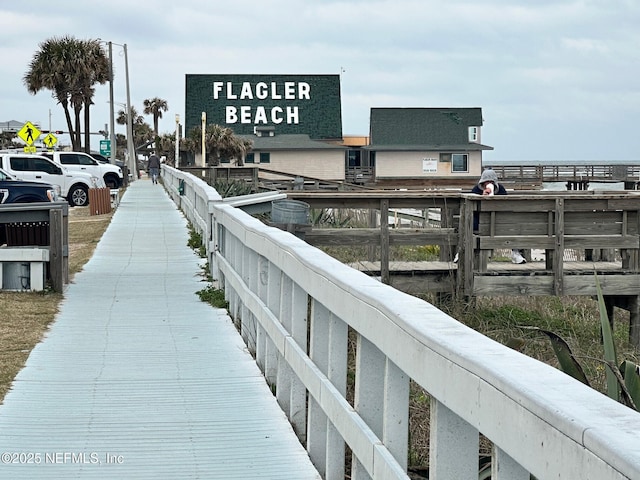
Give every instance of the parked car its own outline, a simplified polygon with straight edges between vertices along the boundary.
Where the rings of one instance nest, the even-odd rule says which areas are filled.
[[[45,202],[54,202],[58,200],[59,194],[59,189],[48,183],[27,181],[20,180],[1,169],[0,170],[0,204],[26,203]]]
[[[89,189],[106,187],[103,179],[84,172],[68,170],[66,167],[40,155],[20,153],[0,153],[0,167],[6,172],[21,180],[43,182],[59,187],[61,196],[65,198],[71,206],[86,206],[89,202]]]
[[[91,156],[96,160],[101,163],[106,164],[110,164],[110,162],[109,158],[97,153],[90,153]],[[115,160],[115,165],[122,169],[124,169],[125,164],[122,160],[116,159]]]
[[[45,156],[57,163],[65,166],[70,170],[81,171],[103,179],[106,186],[113,189],[121,187],[124,179],[122,169],[116,165],[106,164],[99,162],[87,153],[79,152],[53,151],[55,152],[44,152],[40,154]]]

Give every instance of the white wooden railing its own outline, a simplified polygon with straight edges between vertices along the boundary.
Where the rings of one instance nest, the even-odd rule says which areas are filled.
[[[208,247],[229,303],[229,310],[283,408],[321,475],[328,479],[344,479],[346,444],[352,453],[351,479],[407,479],[409,387],[411,379],[431,395],[429,479],[434,480],[469,480],[478,478],[479,433],[493,442],[492,479],[529,480],[531,473],[538,479],[640,479],[640,415],[553,368],[495,342],[465,326],[428,303],[402,293],[344,265],[291,234],[268,226],[218,199],[214,190],[187,174],[163,166],[164,185],[189,218],[197,219]],[[347,399],[348,335],[356,336],[354,405]],[[185,182],[185,199],[176,191],[180,179]],[[204,212],[209,212],[210,219],[203,219]]]

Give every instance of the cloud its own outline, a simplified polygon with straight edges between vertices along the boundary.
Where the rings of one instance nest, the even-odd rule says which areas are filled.
[[[637,158],[635,139],[631,129],[640,106],[638,84],[640,3],[633,0],[610,2],[602,0],[541,0],[534,2],[506,0],[373,0],[316,1],[312,0],[237,1],[218,3],[200,0],[132,2],[128,0],[113,0],[107,8],[98,8],[90,2],[33,0],[27,9],[13,2],[0,6],[0,76],[0,122],[9,119],[64,123],[61,109],[46,91],[31,97],[20,82],[39,43],[53,36],[72,34],[79,38],[97,38],[127,45],[132,103],[142,111],[142,100],[156,96],[167,100],[170,108],[159,125],[162,131],[174,131],[174,113],[184,114],[184,77],[191,73],[244,73],[341,74],[343,128],[344,134],[367,134],[371,106],[482,106],[485,123],[482,140],[496,149],[486,154],[494,158],[556,158],[560,154],[590,158]],[[92,116],[95,131],[108,122],[108,87],[97,87]],[[124,60],[122,47],[114,46],[116,102],[125,102]]]

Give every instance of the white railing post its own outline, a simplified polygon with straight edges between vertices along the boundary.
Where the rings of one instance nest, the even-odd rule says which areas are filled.
[[[309,400],[307,439],[307,449],[311,459],[322,477],[326,479],[327,467],[327,449],[328,427],[327,416],[315,398],[310,395]],[[328,354],[329,322],[330,312],[321,304],[313,298],[311,306],[310,347],[309,355],[314,364],[325,374],[328,369]]]
[[[342,396],[346,396],[346,387],[348,330],[345,322],[331,314],[326,308],[315,300],[312,305],[311,346],[310,355],[315,364]],[[345,458],[345,443],[342,437],[315,400],[310,401],[308,448],[313,462],[318,462],[317,466],[326,480],[340,480],[344,478]]]
[[[402,468],[406,470],[408,463],[408,456],[409,406],[410,378],[389,359],[386,360],[384,394],[384,411],[383,416],[384,428],[382,440],[393,456]]]
[[[501,449],[494,446],[492,453],[492,463],[491,480],[530,480],[530,473],[526,470]]]
[[[267,285],[266,295],[263,300],[270,311],[275,315],[279,314],[280,308],[282,281],[282,272],[272,262],[268,262],[266,277]],[[280,356],[272,340],[265,334],[266,339],[264,365],[264,374],[269,385],[275,386],[278,373],[278,357]]]
[[[290,331],[293,339],[302,352],[308,353],[307,345],[309,320],[308,315],[308,306],[309,298],[307,292],[294,282],[292,292],[291,305],[292,303],[291,313],[292,327]],[[292,380],[290,399],[290,420],[302,443],[306,445],[307,437],[307,390],[303,382],[294,374]]]
[[[430,422],[430,441],[429,474],[430,480],[474,480],[478,479],[479,463],[479,434],[477,430],[441,403],[432,397],[431,401]]]
[[[336,316],[331,315],[329,319],[328,356],[328,369],[326,373],[327,377],[332,384],[338,391],[342,397],[346,397],[346,392],[348,353],[348,331],[347,324]],[[345,471],[345,444],[344,440],[328,418],[327,459],[327,465],[326,480],[340,480],[344,479]]]
[[[355,409],[377,437],[382,439],[384,426],[383,413],[384,383],[384,376],[380,373],[385,371],[386,358],[379,349],[363,336],[358,333],[356,350],[355,395],[354,402]],[[373,467],[373,459],[360,459],[354,458],[352,462],[352,480],[367,480],[373,477],[367,472]],[[365,461],[371,465],[364,465]]]
[[[286,414],[290,422],[293,424],[291,417],[292,417],[291,404],[292,400],[291,395],[294,378],[294,373],[283,355],[278,355],[278,359],[276,385],[276,397],[279,404],[282,409]],[[279,304],[279,312],[277,312],[277,316],[280,322],[287,332],[291,334],[293,322],[292,314],[293,286],[293,282],[288,276],[283,276],[281,284]]]
[[[278,355],[278,371],[276,387],[276,396],[281,407],[289,419],[301,443],[306,445],[307,392],[304,385],[293,371],[283,355]],[[289,333],[292,339],[301,351],[307,353],[307,327],[308,323],[307,314],[307,294],[287,276],[283,276],[281,292],[280,311],[279,317],[283,326]]]

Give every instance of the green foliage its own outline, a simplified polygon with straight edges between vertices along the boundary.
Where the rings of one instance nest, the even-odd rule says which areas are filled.
[[[345,214],[339,209],[310,209],[310,220],[313,226],[320,226],[334,228],[342,228],[353,227],[352,223],[353,217],[349,213]]]
[[[205,288],[196,292],[200,299],[200,300],[205,302],[217,308],[228,309],[228,303],[225,299],[224,290],[216,288],[212,285],[210,285]]]
[[[614,333],[607,312],[606,305],[598,277],[594,274],[596,285],[603,351],[603,358],[602,362],[605,366],[604,370],[606,379],[606,392],[609,397],[617,401],[621,401],[628,406],[636,410],[640,405],[640,366],[626,359],[618,368]],[[550,331],[534,327],[520,327],[526,329],[538,331],[546,335],[550,340],[560,366],[561,370],[589,386],[591,386],[582,367],[566,341],[556,334]]]
[[[189,224],[188,228],[189,232],[189,239],[187,243],[188,246],[198,253],[201,258],[206,258],[206,247],[203,243],[202,235],[196,231],[192,224]]]
[[[601,325],[604,350],[604,358],[609,368],[606,368],[607,394],[618,402],[620,399],[618,381],[616,377],[615,370],[617,367],[617,356],[611,327],[606,310],[606,306],[599,281],[597,274],[594,274],[596,285]]]
[[[624,385],[627,393],[636,410],[640,410],[640,367],[634,363],[626,360],[620,365],[620,371],[622,372],[624,380]]]
[[[522,327],[540,332],[547,336],[549,339],[560,364],[562,370],[576,379],[589,386],[591,386],[582,367],[575,357],[566,341],[561,337],[553,332],[535,327]]]
[[[251,184],[247,183],[242,180],[235,180],[217,179],[212,186],[213,186],[218,193],[224,198],[246,195],[253,193]]]

